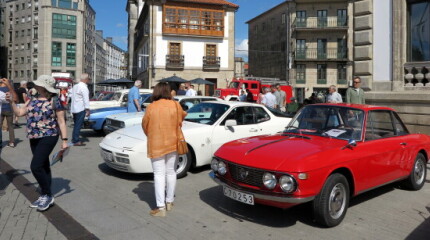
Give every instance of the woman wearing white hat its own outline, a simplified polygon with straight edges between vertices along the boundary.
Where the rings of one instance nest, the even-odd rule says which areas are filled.
[[[55,87],[56,82],[54,78],[48,75],[41,75],[37,80],[33,82],[38,93],[34,98],[27,100],[24,107],[18,108],[16,104],[11,97],[8,97],[14,112],[17,116],[27,116],[27,136],[30,141],[30,145],[33,155],[31,163],[31,170],[41,189],[41,196],[29,206],[35,208],[43,212],[53,205],[54,201],[51,191],[52,176],[50,167],[49,156],[58,142],[58,138],[61,136],[62,142],[61,149],[67,148],[67,130],[65,120],[65,109],[59,100],[57,96],[59,92]],[[13,91],[11,84],[7,79],[2,79],[7,85]]]

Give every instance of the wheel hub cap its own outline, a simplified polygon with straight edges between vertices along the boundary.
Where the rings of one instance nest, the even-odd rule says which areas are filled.
[[[346,192],[345,187],[341,184],[337,184],[332,190],[330,194],[329,203],[329,213],[332,218],[336,219],[340,217],[344,211],[345,207],[346,196]]]

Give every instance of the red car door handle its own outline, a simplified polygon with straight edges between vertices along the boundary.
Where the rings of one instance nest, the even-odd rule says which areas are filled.
[[[400,142],[400,145],[405,146],[408,144],[406,142],[402,142],[401,144]]]

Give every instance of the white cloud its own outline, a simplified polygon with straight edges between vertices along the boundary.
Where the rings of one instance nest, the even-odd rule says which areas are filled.
[[[235,48],[235,56],[238,57],[243,57],[246,62],[248,59],[248,39],[242,39],[244,40],[240,40],[236,41]]]
[[[116,24],[116,27],[121,28],[125,27],[124,26],[124,24],[120,23]]]

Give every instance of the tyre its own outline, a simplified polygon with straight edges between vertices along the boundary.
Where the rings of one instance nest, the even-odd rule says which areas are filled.
[[[189,152],[183,155],[179,155],[176,169],[177,179],[182,178],[186,176],[188,171],[189,171],[192,161],[192,156],[190,150]]]
[[[411,190],[420,190],[424,185],[426,178],[427,169],[426,168],[426,161],[425,157],[422,153],[418,153],[414,163],[413,167],[409,176],[404,182],[404,187]]]
[[[313,205],[313,209],[314,215],[316,222],[324,226],[328,227],[332,227],[336,226],[341,223],[344,218],[346,214],[349,203],[350,191],[348,182],[344,175],[336,173],[328,177],[320,193],[314,200]]]

